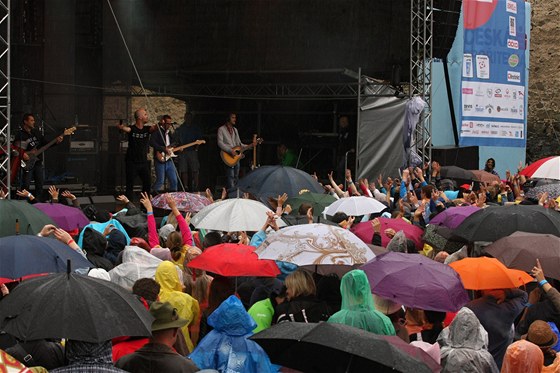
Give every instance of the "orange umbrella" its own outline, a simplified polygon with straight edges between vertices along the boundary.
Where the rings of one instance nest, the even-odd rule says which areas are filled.
[[[534,280],[533,278],[525,272],[518,270],[508,268],[498,260],[494,258],[482,257],[476,258],[467,258],[451,263],[450,266],[459,274],[465,288],[471,290],[500,289],[516,288]]]

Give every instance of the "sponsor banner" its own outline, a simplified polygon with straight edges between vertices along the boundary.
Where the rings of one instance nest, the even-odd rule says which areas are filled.
[[[489,138],[512,139],[518,139],[520,140],[525,138],[524,123],[488,121],[479,121],[473,120],[471,121],[462,121],[461,130],[461,136],[466,137],[482,137]]]
[[[526,119],[525,55],[526,51],[525,5],[523,0],[491,0],[487,1],[471,0],[463,0],[464,32],[464,48],[461,93],[461,126],[460,145],[508,146],[521,147],[526,143],[525,133]]]

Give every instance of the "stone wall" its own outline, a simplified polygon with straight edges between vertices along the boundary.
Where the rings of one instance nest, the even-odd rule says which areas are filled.
[[[529,83],[528,129],[527,160],[532,161],[548,155],[560,154],[560,21],[560,0],[532,0],[531,37]]]

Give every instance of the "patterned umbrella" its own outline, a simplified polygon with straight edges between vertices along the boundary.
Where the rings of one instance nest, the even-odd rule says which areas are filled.
[[[326,264],[351,266],[357,264],[362,264],[374,258],[375,254],[359,238],[349,231],[336,226],[321,224],[306,224],[287,227],[269,235],[261,245],[255,251],[260,258],[288,262],[301,266],[306,265],[321,265]]]
[[[560,196],[560,184],[548,184],[544,185],[540,185],[533,188],[528,191],[525,196],[528,198],[532,198],[537,199],[539,198],[539,194],[544,193],[548,193],[548,197],[556,198]]]
[[[197,212],[201,210],[212,203],[208,198],[197,194],[185,192],[170,192],[169,195],[173,197],[176,202],[178,210],[184,212]],[[151,202],[153,206],[159,208],[167,210],[171,210],[167,203],[165,198],[165,194],[160,194],[153,198]]]

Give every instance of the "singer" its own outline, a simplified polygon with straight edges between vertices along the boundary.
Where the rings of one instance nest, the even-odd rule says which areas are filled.
[[[156,178],[152,192],[154,195],[160,193],[161,188],[164,186],[165,178],[167,178],[169,185],[168,191],[177,191],[177,174],[173,159],[173,138],[170,129],[173,125],[171,116],[167,114],[163,116],[158,125],[158,129],[151,135],[149,144],[154,150],[154,159]]]

